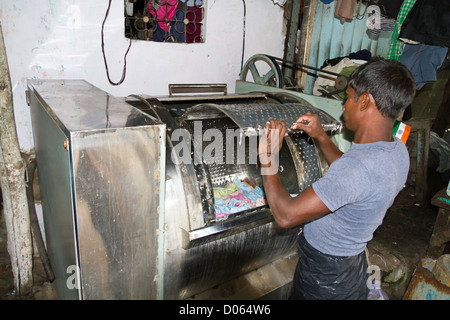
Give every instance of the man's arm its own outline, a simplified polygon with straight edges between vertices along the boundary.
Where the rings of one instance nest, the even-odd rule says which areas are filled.
[[[337,147],[330,139],[323,129],[317,114],[313,114],[308,112],[304,115],[300,116],[292,127],[293,129],[297,129],[305,131],[310,137],[315,139],[319,144],[320,148],[322,151],[329,166],[334,160],[335,160],[341,157],[343,154]]]
[[[315,193],[313,188],[309,187],[293,199],[288,191],[282,184],[278,175],[277,171],[269,170],[264,170],[271,167],[275,159],[275,155],[281,148],[284,137],[286,133],[286,126],[284,122],[270,119],[265,128],[266,135],[261,138],[258,150],[262,168],[261,170],[266,197],[273,214],[275,220],[279,226],[285,228],[295,226],[304,222],[331,212]]]
[[[280,227],[285,228],[292,227],[329,213],[330,211],[316,194],[311,186],[306,189],[297,196],[292,198],[286,189],[281,183],[278,174],[273,175],[263,175],[263,181],[266,197],[276,222]]]

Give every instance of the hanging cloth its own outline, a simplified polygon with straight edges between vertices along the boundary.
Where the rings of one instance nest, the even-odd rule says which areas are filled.
[[[416,45],[405,44],[401,59],[400,61],[410,70],[415,80],[416,84],[418,90],[422,88],[426,83],[436,81],[437,79],[437,71],[441,66],[447,54],[447,48],[439,46],[435,46],[423,44],[414,44]]]
[[[396,22],[394,28],[391,40],[389,51],[387,57],[388,59],[399,60],[401,59],[403,48],[403,44],[398,38],[399,33],[402,25],[406,17],[410,11],[414,4],[416,0],[405,0],[402,5],[398,14]]]
[[[402,0],[379,0],[374,3],[380,8],[381,12],[381,14],[391,19],[396,19],[400,10],[401,6],[404,1]]]
[[[450,1],[424,0],[417,0],[404,21],[399,35],[399,39],[405,42],[412,41],[429,45],[445,47],[450,47]]]
[[[178,3],[178,0],[150,0],[148,4],[150,14],[154,16],[159,25],[161,29],[165,31],[169,31],[171,23],[171,21],[175,14]]]
[[[369,12],[368,20],[369,19],[379,19],[379,23],[372,23],[374,24],[369,23],[367,26],[368,31],[374,34],[378,34],[381,32],[390,32],[394,30],[394,28],[396,20],[387,17],[382,14],[378,15],[377,16],[375,12]]]
[[[336,6],[335,9],[335,16],[339,18],[340,19],[342,23],[346,20],[352,20],[354,16],[356,4],[356,0],[337,0]]]

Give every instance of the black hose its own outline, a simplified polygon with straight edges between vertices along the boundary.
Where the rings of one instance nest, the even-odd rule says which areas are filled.
[[[34,203],[33,187],[34,173],[36,169],[37,165],[36,159],[30,159],[27,164],[28,180],[26,191],[27,198],[30,218],[30,222],[32,234],[34,238],[38,253],[42,262],[44,270],[47,276],[48,281],[52,282],[55,278],[46,250],[36,214]]]

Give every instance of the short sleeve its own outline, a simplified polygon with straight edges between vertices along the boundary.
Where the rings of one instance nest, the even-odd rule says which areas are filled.
[[[333,212],[345,205],[359,201],[361,201],[370,191],[370,179],[366,167],[359,160],[349,157],[343,156],[332,163],[328,170],[322,178],[315,182],[312,186],[317,195],[328,208],[329,210]]]

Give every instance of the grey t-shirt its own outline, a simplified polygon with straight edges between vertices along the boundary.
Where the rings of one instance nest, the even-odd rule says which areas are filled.
[[[304,233],[306,239],[317,251],[336,256],[353,256],[361,253],[372,238],[375,230],[381,224],[387,210],[392,204],[395,198],[403,187],[406,181],[409,169],[409,155],[405,145],[401,140],[395,138],[394,142],[379,142],[367,144],[360,144],[352,143],[351,147],[343,156],[332,163],[324,176],[313,184],[314,191],[326,206],[330,209],[331,213],[305,224]]]

